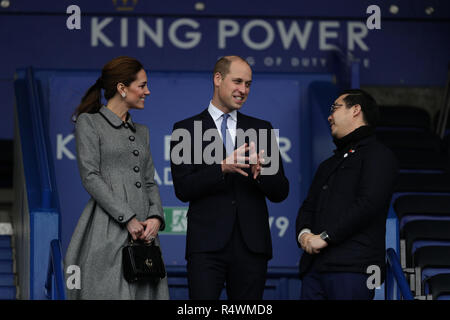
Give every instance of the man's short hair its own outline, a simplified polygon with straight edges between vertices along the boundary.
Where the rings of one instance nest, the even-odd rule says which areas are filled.
[[[346,107],[349,108],[357,104],[361,105],[361,109],[363,114],[363,120],[369,125],[375,127],[379,121],[380,115],[379,108],[374,98],[369,94],[365,91],[360,89],[348,89],[350,90],[345,90],[340,93],[340,95],[348,95],[343,99],[346,104]]]
[[[213,73],[213,77],[218,71],[221,75],[223,80],[223,78],[229,73],[231,63],[236,60],[240,60],[246,63],[250,68],[250,66],[247,61],[243,58],[239,56],[235,55],[230,55],[232,56],[226,56],[222,57],[216,62]]]

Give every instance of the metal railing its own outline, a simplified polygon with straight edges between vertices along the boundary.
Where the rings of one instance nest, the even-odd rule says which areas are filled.
[[[37,171],[39,176],[39,185],[40,189],[39,206],[40,210],[54,211],[54,200],[55,194],[54,189],[55,183],[52,179],[48,153],[49,147],[48,142],[43,123],[42,105],[40,105],[39,94],[33,67],[26,68],[26,75],[27,87],[30,99],[29,100],[34,141],[36,148]],[[65,300],[64,279],[62,253],[60,241],[57,238],[49,242],[49,257],[47,269],[47,278],[45,284],[45,293],[48,299],[52,299]],[[33,238],[32,242],[41,240]]]
[[[57,208],[56,184],[53,174],[50,156],[50,142],[44,126],[44,120],[38,85],[36,81],[36,75],[33,69],[30,67],[16,71],[14,87],[16,99],[15,110],[16,131],[18,147],[15,153],[15,160],[20,162],[20,170],[16,170],[15,174],[16,188],[21,191],[18,196],[18,204],[14,211],[14,220],[19,229],[16,238],[16,242],[21,251],[18,263],[18,270],[20,274],[19,288],[21,295],[21,299],[46,299],[45,291],[46,273],[41,271],[48,269],[47,260],[52,239],[60,239],[60,215]]]
[[[414,298],[404,274],[398,257],[394,249],[388,248],[386,252],[387,262],[387,268],[386,291],[386,300],[397,300],[398,296],[397,288],[398,290],[399,288],[401,297],[403,297],[403,300],[414,300]]]
[[[27,90],[29,95],[29,100],[31,116],[34,140],[36,148],[37,171],[39,175],[40,189],[41,194],[39,204],[41,209],[52,209],[53,186],[50,175],[49,161],[47,152],[48,148],[45,133],[42,121],[43,120],[41,107],[39,104],[39,97],[38,90],[36,86],[33,68],[29,67],[26,71]]]
[[[56,239],[52,240],[50,245],[49,260],[47,272],[47,277],[45,285],[45,293],[48,299],[55,300],[66,300],[65,290],[64,271],[62,260],[62,253],[60,241]]]

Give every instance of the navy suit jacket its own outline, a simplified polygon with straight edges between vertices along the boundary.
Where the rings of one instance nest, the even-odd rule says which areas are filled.
[[[191,147],[191,163],[174,164],[171,156],[171,164],[172,177],[176,195],[182,202],[189,202],[186,246],[186,258],[193,252],[212,252],[220,250],[225,247],[231,236],[236,221],[239,225],[246,245],[252,252],[264,254],[269,260],[272,256],[272,245],[268,219],[268,211],[266,203],[266,198],[274,202],[281,202],[288,196],[289,188],[289,182],[285,176],[277,143],[274,151],[270,149],[270,142],[265,152],[270,156],[272,151],[278,155],[279,169],[275,175],[261,175],[254,181],[250,169],[244,170],[249,174],[248,178],[239,174],[223,174],[220,163],[208,164],[202,159],[200,164],[193,164],[194,152],[194,143]],[[172,130],[185,129],[194,137],[194,121],[202,121],[202,134],[209,129],[217,130],[214,122],[207,109],[201,113],[176,123]],[[237,129],[272,129],[272,125],[266,121],[247,116],[238,111],[237,122]],[[210,142],[205,140],[202,144],[202,152]],[[171,154],[174,147],[179,141],[171,141]],[[272,134],[269,139],[277,139]],[[258,149],[260,140],[256,142]]]

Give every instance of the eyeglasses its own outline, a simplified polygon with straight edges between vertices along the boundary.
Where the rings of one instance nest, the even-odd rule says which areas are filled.
[[[330,115],[334,113],[336,109],[342,106],[344,106],[344,104],[337,104],[333,103],[330,108]]]

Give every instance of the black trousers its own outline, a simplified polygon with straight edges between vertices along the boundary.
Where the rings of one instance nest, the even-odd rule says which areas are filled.
[[[188,257],[187,264],[189,295],[190,299],[199,300],[218,300],[225,284],[228,299],[233,300],[261,300],[263,296],[267,271],[267,258],[265,255],[252,252],[248,249],[242,237],[241,229],[236,221],[231,238],[227,245],[222,250],[215,252],[209,252],[193,253]]]
[[[302,280],[301,293],[301,300],[371,300],[374,298],[375,290],[368,288],[367,284],[368,274],[345,272],[332,272],[320,273],[314,270],[312,270],[305,274]]]

